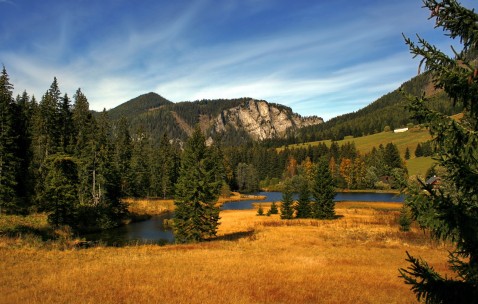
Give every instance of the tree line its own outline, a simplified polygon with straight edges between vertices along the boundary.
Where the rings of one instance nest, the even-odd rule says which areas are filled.
[[[48,221],[55,226],[68,225],[78,231],[109,228],[118,225],[127,214],[126,207],[120,199],[127,196],[143,197],[148,196],[159,196],[164,197],[173,195],[179,166],[179,146],[173,144],[165,135],[158,146],[151,145],[147,135],[140,131],[130,135],[130,126],[125,118],[111,123],[106,110],[95,118],[90,110],[88,101],[81,89],[77,90],[72,99],[66,94],[62,94],[56,77],[49,88],[38,102],[34,96],[30,97],[26,91],[13,99],[13,87],[4,66],[0,78],[0,212],[15,213],[25,213],[37,211],[44,211],[49,213]]]
[[[181,141],[169,138],[165,129],[159,141],[153,139],[150,133],[135,127],[124,117],[114,120],[110,119],[106,111],[96,114],[90,111],[87,98],[79,88],[71,98],[61,92],[56,77],[39,101],[26,93],[13,97],[13,86],[10,82],[7,70],[3,68],[1,78],[1,86],[0,183],[0,212],[25,213],[36,211],[44,211],[50,213],[49,220],[54,225],[69,225],[79,231],[108,228],[118,225],[127,215],[126,207],[120,200],[125,197],[149,197],[172,198],[178,191],[183,156],[186,144]],[[238,146],[220,146],[222,142],[218,141],[214,146],[218,150],[216,160],[223,170],[221,188],[223,193],[233,190],[251,192],[277,185],[283,180],[290,179],[293,184],[298,184],[308,167],[326,158],[335,186],[352,189],[395,187],[392,176],[403,176],[407,173],[396,147],[391,143],[380,147],[365,155],[360,154],[352,142],[340,146],[334,141],[329,147],[323,144],[292,149],[286,148],[280,151],[259,143],[249,143]],[[204,101],[196,103],[198,107],[208,107],[217,102]],[[150,105],[143,100],[138,100],[144,106]]]

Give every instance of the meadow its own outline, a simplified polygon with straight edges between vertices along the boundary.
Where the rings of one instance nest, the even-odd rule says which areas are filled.
[[[52,248],[28,246],[5,236],[0,238],[0,303],[416,303],[415,297],[399,276],[398,269],[407,266],[405,251],[424,258],[439,272],[451,274],[445,265],[450,244],[431,241],[426,233],[414,226],[410,232],[401,232],[397,223],[401,205],[392,203],[361,203],[345,202],[336,204],[338,219],[329,221],[309,220],[281,220],[278,215],[256,217],[256,210],[244,210],[222,211],[218,237],[210,241],[196,244],[159,246],[97,247],[79,250],[74,247]],[[262,205],[267,210],[267,204]]]
[[[355,138],[350,136],[336,142],[340,146],[349,143],[354,143],[357,149],[362,155],[370,152],[374,148],[372,147],[378,148],[380,144],[385,145],[390,142],[395,144],[399,150],[400,156],[404,159],[406,149],[409,148],[411,159],[406,161],[409,175],[419,175],[424,176],[427,170],[434,164],[434,160],[430,157],[415,157],[414,153],[418,144],[424,142],[431,140],[432,138],[428,130],[424,128],[415,127],[406,132],[396,133],[392,131],[386,132],[382,132],[370,135]],[[325,143],[329,148],[332,142],[328,139],[323,141],[310,142],[301,144],[289,145],[289,149],[320,145],[320,143]],[[279,151],[285,148],[278,148]]]

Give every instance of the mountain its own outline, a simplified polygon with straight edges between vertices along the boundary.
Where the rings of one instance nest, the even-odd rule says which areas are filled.
[[[220,141],[229,145],[235,145],[253,141],[260,141],[268,139],[285,138],[289,134],[294,133],[301,128],[324,123],[321,117],[303,117],[293,112],[291,108],[285,106],[251,98],[204,100],[173,103],[155,93],[148,93],[128,101],[115,108],[108,111],[110,117],[115,121],[123,116],[130,121],[132,132],[148,132],[151,136],[153,142],[158,142],[165,132],[172,139],[186,140],[196,124],[200,126],[210,141]]]
[[[123,116],[130,118],[145,112],[159,108],[163,106],[172,104],[172,102],[155,93],[151,92],[150,93],[144,94],[130,100],[108,111],[108,114],[110,118],[115,120],[120,118]]]
[[[383,131],[387,126],[391,129],[403,127],[410,123],[418,123],[413,120],[408,110],[409,101],[401,91],[418,97],[424,94],[428,99],[428,103],[431,108],[447,115],[452,115],[461,112],[461,107],[452,107],[452,102],[442,90],[435,90],[430,76],[427,72],[415,77],[404,83],[397,89],[383,96],[360,110],[336,117],[320,125],[316,125],[300,129],[294,138],[289,138],[289,141],[284,143],[301,143],[327,139],[340,140],[347,136],[351,136],[358,137],[377,133]]]
[[[251,99],[242,103],[238,106],[224,110],[215,119],[212,124],[212,129],[213,133],[227,132],[228,129],[233,128],[237,131],[242,130],[248,134],[255,140],[261,140],[277,138],[284,138],[288,132],[292,132],[304,127],[323,123],[322,119],[318,117],[306,117],[304,118],[297,114],[293,113],[291,109],[287,107],[275,104],[271,104],[261,100],[260,101]]]

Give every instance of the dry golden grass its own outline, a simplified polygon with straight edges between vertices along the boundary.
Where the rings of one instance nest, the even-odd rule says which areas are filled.
[[[267,217],[258,217],[255,210],[222,211],[218,240],[198,244],[182,245],[126,247],[122,248],[100,247],[81,250],[46,250],[26,248],[0,248],[0,303],[415,303],[414,295],[398,276],[398,268],[407,266],[405,259],[405,251],[424,258],[440,272],[446,272],[447,245],[432,242],[420,231],[415,228],[409,233],[400,232],[396,223],[399,207],[394,204],[373,204],[356,206],[352,203],[339,203],[336,210],[340,218],[329,221],[305,220],[280,220],[278,214]]]
[[[142,215],[157,215],[174,209],[174,201],[171,199],[166,200],[160,199],[136,199],[128,198],[123,201],[128,204],[128,211],[135,214]]]
[[[138,199],[128,198],[123,201],[128,204],[128,211],[138,215],[156,215],[161,214],[165,212],[174,210],[174,199],[159,199],[155,198],[145,199]],[[237,201],[255,199],[265,199],[265,196],[255,196],[243,195],[238,192],[232,192],[229,197],[220,196],[217,202],[217,205],[221,205],[226,202],[233,201]]]

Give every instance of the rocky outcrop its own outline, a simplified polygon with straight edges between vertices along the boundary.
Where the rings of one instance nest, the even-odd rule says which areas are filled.
[[[315,116],[304,118],[297,114],[293,113],[291,109],[287,107],[262,101],[252,99],[241,104],[241,105],[222,111],[214,121],[212,125],[212,133],[219,133],[226,132],[228,128],[232,128],[246,132],[255,140],[261,140],[284,137],[287,133],[287,130],[296,130],[303,127],[323,123],[323,119]]]

